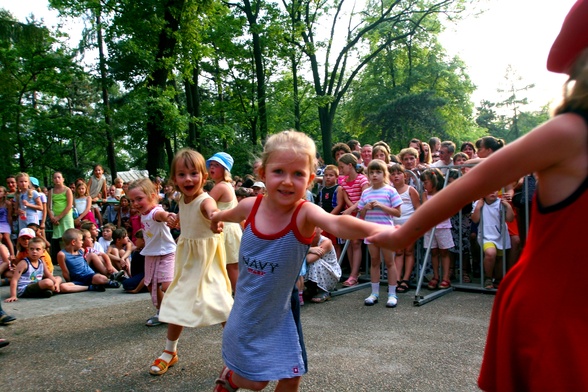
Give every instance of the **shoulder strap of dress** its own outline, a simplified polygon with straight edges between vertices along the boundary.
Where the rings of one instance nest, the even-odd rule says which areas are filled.
[[[256,198],[256,200],[252,209],[249,215],[246,220],[244,227],[245,227],[253,221],[254,223],[254,218],[260,205],[263,198],[263,194],[258,194]]]

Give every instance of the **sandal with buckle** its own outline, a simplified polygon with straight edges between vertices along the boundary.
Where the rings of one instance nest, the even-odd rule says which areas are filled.
[[[407,280],[401,280],[397,282],[397,286],[396,291],[398,293],[405,293],[409,291],[410,290],[409,281]]]
[[[158,358],[152,363],[151,367],[156,367],[160,370],[154,370],[150,368],[149,373],[152,375],[162,375],[167,372],[167,370],[178,362],[177,352],[172,352],[164,349],[164,353],[172,355],[172,359],[168,362],[160,358]]]
[[[358,284],[358,278],[351,276],[346,280],[346,281],[341,284],[346,287],[350,287],[354,286]]]
[[[321,291],[321,292],[317,294],[311,298],[311,302],[316,303],[322,303],[327,301],[331,299],[330,293],[325,291]]]

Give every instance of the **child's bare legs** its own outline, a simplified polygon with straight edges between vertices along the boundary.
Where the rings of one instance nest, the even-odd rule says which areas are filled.
[[[377,283],[379,285],[380,281],[381,259],[380,248],[372,244],[368,244],[368,250],[370,254],[370,280],[372,285]],[[379,292],[377,291],[374,293],[376,294]]]
[[[95,207],[93,206],[92,208],[95,219],[97,223],[97,226],[100,227],[102,226],[103,219],[102,217],[101,210],[99,207]]]
[[[401,262],[403,263],[396,262],[396,270],[398,277],[402,277],[401,280],[406,281],[410,281],[410,277],[413,269],[415,261],[414,254],[414,244],[412,244],[404,249],[396,252],[396,257],[398,257],[398,252],[402,253],[401,254]]]
[[[515,265],[519,258],[520,254],[520,249],[521,241],[520,236],[516,235],[511,235],[513,236],[510,236],[511,243],[511,247],[507,252],[508,257],[507,258],[507,267],[509,270]]]
[[[493,246],[487,246],[487,244],[484,244],[484,257],[483,264],[484,268],[485,282],[484,284],[485,288],[493,288],[492,283],[492,279],[494,275],[494,271],[496,262],[497,249]]]
[[[64,294],[69,293],[74,293],[79,292],[88,291],[88,286],[76,285],[74,283],[70,282],[64,282],[60,284],[60,292]]]
[[[442,277],[442,281],[446,281],[449,282],[450,280],[450,273],[451,259],[449,253],[450,253],[448,249],[439,249],[439,254],[441,262],[443,276]]]
[[[377,303],[379,298],[380,274],[381,267],[381,263],[380,248],[373,244],[368,244],[368,250],[370,254],[370,273],[371,289],[371,293],[364,301],[365,306],[371,306]]]
[[[10,233],[2,233],[2,237],[1,241],[5,243],[7,248],[8,248],[9,254],[11,256],[15,256],[14,247],[10,237]]]
[[[238,263],[233,263],[231,264],[227,264],[226,267],[227,273],[229,277],[231,283],[232,291],[235,292],[236,285],[238,277],[239,272],[238,271]]]
[[[355,281],[355,283],[349,285],[353,285],[357,284],[357,280],[359,276],[359,272],[361,264],[362,258],[361,240],[350,240],[350,243],[347,252],[348,257],[351,270],[349,279],[347,280],[349,281],[353,278]]]
[[[116,273],[117,271],[112,265],[112,264],[108,258],[108,264],[107,266],[103,258],[94,253],[89,253],[86,255],[86,259],[91,268],[97,272],[103,275],[108,276],[113,273]]]
[[[431,259],[433,274],[433,280],[439,281],[439,252],[438,248],[431,248]]]

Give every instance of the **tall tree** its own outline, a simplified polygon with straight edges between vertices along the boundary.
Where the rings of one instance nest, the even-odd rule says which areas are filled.
[[[346,9],[344,0],[326,0],[318,2],[305,0],[299,2],[300,14],[300,40],[297,44],[308,58],[316,95],[321,99],[318,112],[323,142],[323,153],[326,158],[330,160],[330,147],[332,143],[333,122],[339,105],[359,72],[385,49],[394,43],[412,36],[426,28],[425,21],[431,16],[443,13],[448,14],[460,12],[463,2],[459,0],[387,0],[369,1],[365,3],[365,8],[360,10]],[[318,32],[320,25],[330,18],[331,22],[326,38],[320,39]],[[342,19],[346,24],[345,33],[341,34],[337,26]],[[335,47],[335,42],[340,42],[343,36],[342,48]],[[372,38],[377,32],[378,40]],[[291,13],[293,8],[285,7]],[[319,56],[324,59],[319,62]]]

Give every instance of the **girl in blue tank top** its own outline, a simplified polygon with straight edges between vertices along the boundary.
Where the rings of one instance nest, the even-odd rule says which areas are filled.
[[[225,366],[216,382],[215,391],[233,391],[239,388],[261,390],[266,387],[269,381],[278,380],[277,389],[297,390],[303,374],[307,373],[306,354],[300,323],[298,295],[295,284],[315,230],[316,225],[340,238],[359,239],[381,231],[384,226],[363,221],[347,215],[331,215],[317,205],[303,201],[307,187],[314,180],[316,169],[316,148],[313,141],[305,134],[290,130],[271,136],[265,144],[260,175],[266,186],[266,194],[242,200],[235,208],[214,213],[212,217],[212,231],[220,231],[220,221],[235,222],[246,221],[239,254],[239,279],[236,286],[235,301],[224,330],[222,353]]]

